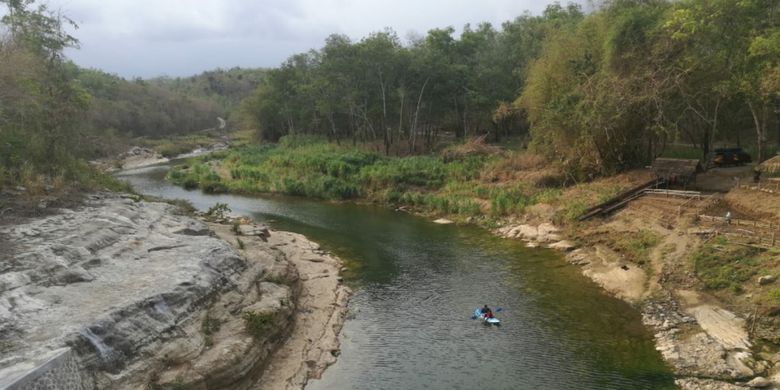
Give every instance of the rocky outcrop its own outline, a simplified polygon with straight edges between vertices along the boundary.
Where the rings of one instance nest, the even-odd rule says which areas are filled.
[[[563,251],[575,250],[576,246],[573,242],[563,239],[559,228],[548,222],[545,222],[538,225],[524,224],[509,224],[495,230],[494,233],[499,236],[506,238],[520,239],[529,243],[528,247],[536,247],[544,244],[546,247]]]
[[[144,148],[136,146],[132,148],[118,157],[119,165],[124,169],[130,169],[139,168],[145,166],[164,163],[169,161],[169,159],[164,157],[152,149]]]
[[[549,223],[535,225],[510,222],[493,232],[499,236],[524,240],[529,247],[543,246],[569,252],[565,257],[568,262],[579,267],[583,274],[598,284],[612,295],[637,306],[642,312],[644,324],[654,332],[656,347],[679,378],[676,383],[683,389],[742,389],[760,385],[776,386],[780,377],[780,363],[760,358],[753,354],[744,320],[717,305],[702,303],[706,300],[692,291],[670,290],[653,287],[655,278],[663,278],[663,266],[642,266],[625,260],[620,254],[600,243],[578,249],[574,243],[561,239],[559,230]],[[761,285],[775,283],[774,275],[763,275],[755,280]],[[759,376],[766,375],[768,379]]]
[[[252,242],[254,251],[248,256],[217,237],[203,222],[177,214],[173,205],[140,201],[135,198],[107,194],[90,196],[82,207],[13,226],[0,227],[0,235],[14,244],[13,250],[4,253],[0,278],[0,373],[24,374],[30,364],[64,347],[71,349],[78,365],[96,388],[127,389],[161,387],[248,389],[257,381],[271,354],[283,341],[292,328],[301,281],[290,257],[300,255],[296,244],[309,245],[308,240],[283,235],[269,243],[263,242],[276,233],[253,227],[255,235],[241,238]]]

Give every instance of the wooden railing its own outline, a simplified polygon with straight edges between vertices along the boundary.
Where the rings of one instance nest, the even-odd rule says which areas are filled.
[[[768,179],[762,180],[758,182],[754,182],[745,180],[741,180],[738,184],[738,188],[756,191],[760,191],[770,193],[780,193],[780,179],[771,178],[773,179]]]
[[[724,236],[760,246],[773,247],[777,247],[780,236],[780,224],[769,222],[743,219],[739,218],[730,218],[702,215],[697,216],[702,221],[707,221],[735,228],[730,231],[714,231],[715,234]],[[740,229],[739,226],[755,228],[754,230]],[[763,231],[756,229],[763,229]]]

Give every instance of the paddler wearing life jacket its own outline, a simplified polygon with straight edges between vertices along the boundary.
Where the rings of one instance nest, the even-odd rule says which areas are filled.
[[[484,305],[483,309],[482,307],[480,311],[480,312],[484,318],[492,318],[494,317],[492,311],[488,306],[489,305]]]

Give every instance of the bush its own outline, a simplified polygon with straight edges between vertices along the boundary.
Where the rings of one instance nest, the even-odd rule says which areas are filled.
[[[769,297],[773,300],[775,304],[780,304],[780,288],[775,288],[777,289],[773,289],[769,294]]]
[[[691,258],[696,274],[708,289],[719,290],[728,288],[738,293],[742,291],[741,285],[749,280],[758,273],[760,264],[757,257],[760,251],[754,248],[729,244],[725,239],[719,239],[702,247],[693,254]]]
[[[273,324],[273,315],[265,313],[261,313],[249,311],[243,314],[243,318],[245,322],[245,330],[256,339],[263,339],[269,332]]]
[[[658,236],[652,231],[643,229],[636,233],[630,233],[613,241],[613,248],[625,256],[630,261],[632,261],[638,264],[644,264],[649,261],[649,253],[652,248],[658,244]]]
[[[216,203],[215,205],[209,208],[206,213],[206,216],[218,219],[223,219],[232,211],[227,204],[223,203]]]

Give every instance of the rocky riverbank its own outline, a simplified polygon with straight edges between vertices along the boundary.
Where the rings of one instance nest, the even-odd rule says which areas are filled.
[[[113,194],[89,195],[83,206],[0,228],[2,267],[0,271],[0,385],[6,386],[34,371],[37,364],[53,353],[69,347],[84,381],[82,388],[203,388],[250,389],[267,377],[291,384],[287,388],[301,388],[308,377],[317,376],[338,355],[337,334],[343,319],[348,290],[341,285],[338,273],[341,263],[302,236],[263,229],[237,229],[247,234],[237,238],[229,226],[208,224],[177,212],[174,206]],[[314,340],[310,343],[301,343],[301,336]],[[278,349],[295,353],[274,354]]]
[[[642,312],[643,323],[653,332],[657,349],[678,376],[677,383],[683,390],[728,390],[752,388],[780,389],[780,354],[756,354],[747,329],[747,321],[721,305],[717,300],[693,289],[687,269],[681,265],[697,242],[657,220],[638,219],[629,211],[596,228],[599,234],[608,235],[642,228],[653,229],[661,237],[660,244],[650,253],[648,265],[632,263],[606,245],[611,238],[578,247],[573,241],[587,242],[586,236],[591,232],[580,232],[581,236],[573,236],[571,241],[565,239],[561,229],[548,222],[539,224],[510,222],[495,230],[495,234],[507,238],[525,240],[530,247],[544,246],[565,251],[567,261],[581,268],[582,272],[612,295],[632,304]]]

